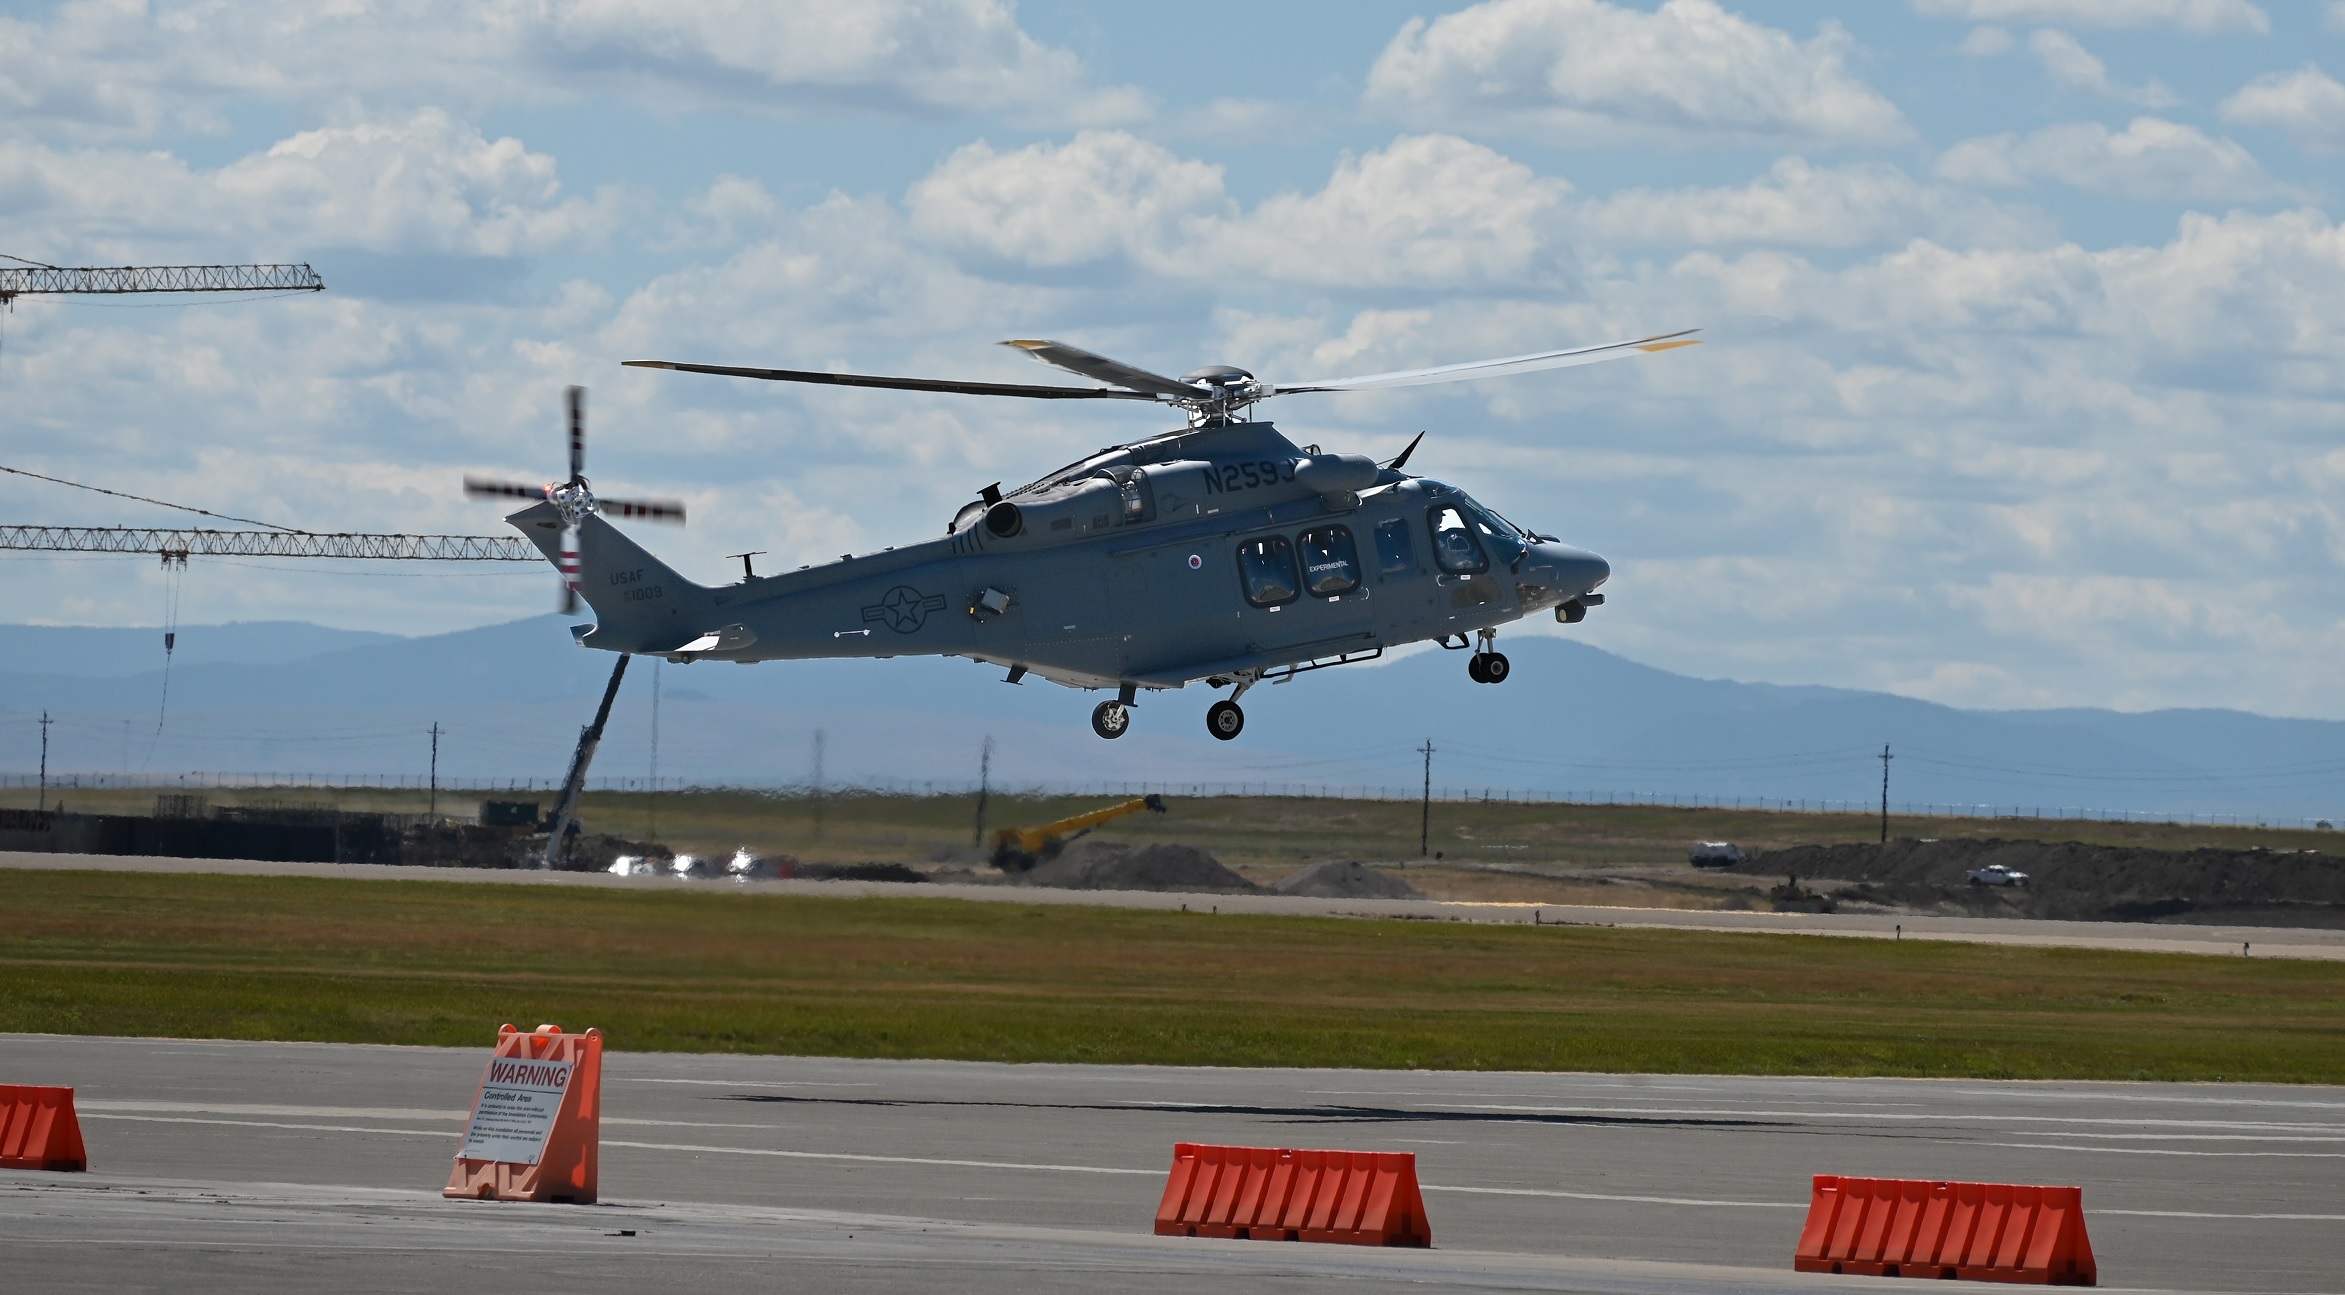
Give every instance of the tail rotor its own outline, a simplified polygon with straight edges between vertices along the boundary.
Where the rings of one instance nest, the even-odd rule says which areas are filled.
[[[585,444],[584,387],[571,386],[566,389],[567,432],[569,475],[566,481],[535,486],[468,476],[463,481],[467,496],[521,499],[551,503],[561,514],[563,526],[557,566],[562,582],[561,609],[565,615],[576,614],[580,604],[579,575],[579,527],[586,514],[599,512],[630,519],[685,522],[685,505],[676,501],[636,501],[596,498],[584,474]]]

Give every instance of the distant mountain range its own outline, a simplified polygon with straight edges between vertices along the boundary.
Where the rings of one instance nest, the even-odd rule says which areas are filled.
[[[2227,710],[1972,712],[1880,693],[1696,679],[1651,668],[1566,639],[1521,636],[1507,640],[1514,677],[1498,687],[1468,682],[1461,654],[1430,650],[1375,664],[1322,671],[1249,694],[1245,735],[1224,745],[1204,733],[1205,688],[1142,696],[1131,734],[1111,744],[1091,735],[1086,714],[1098,697],[1031,679],[1013,688],[992,667],[941,659],[674,666],[639,660],[631,668],[595,773],[641,779],[652,769],[654,683],[659,688],[658,765],[661,780],[774,786],[811,780],[819,731],[825,783],[972,785],[985,738],[995,739],[994,780],[1015,786],[1147,782],[1417,788],[1428,738],[1436,784],[1453,789],[1699,799],[1869,802],[1879,795],[1881,746],[1890,744],[1893,803],[2335,818],[2345,814],[2345,722],[2275,719]],[[166,714],[160,631],[0,625],[0,773],[33,772],[40,711],[52,714],[52,771],[423,775],[432,724],[440,724],[443,782],[559,778],[613,661],[573,645],[562,618],[550,616],[417,639],[282,622],[183,627],[172,659]]]

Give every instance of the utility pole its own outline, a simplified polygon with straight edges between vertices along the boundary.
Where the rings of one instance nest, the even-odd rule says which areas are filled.
[[[40,771],[39,784],[40,788],[38,808],[43,812],[46,808],[46,771],[48,752],[49,729],[53,721],[45,709],[39,721],[41,732]]]
[[[1420,856],[1425,858],[1429,851],[1430,779],[1430,764],[1434,749],[1429,737],[1419,751],[1424,757],[1424,780],[1421,807]]]
[[[430,731],[431,745],[430,774],[430,788],[427,817],[436,823],[437,817],[437,758],[441,728],[436,720]]]
[[[1879,758],[1883,765],[1881,804],[1880,842],[1885,846],[1888,836],[1888,814],[1889,772],[1890,762],[1893,758],[1889,744],[1885,743]]]
[[[658,762],[660,715],[661,669],[665,659],[655,659],[652,696],[646,838],[647,842],[656,843],[656,808],[658,793]]]
[[[994,740],[989,734],[984,740],[981,752],[981,772],[980,789],[976,806],[975,829],[973,836],[973,848],[983,849],[989,794],[990,760],[994,747]]]
[[[824,815],[823,766],[824,762],[825,732],[819,728],[814,733],[813,752],[812,790],[815,839],[820,839],[823,833]]]

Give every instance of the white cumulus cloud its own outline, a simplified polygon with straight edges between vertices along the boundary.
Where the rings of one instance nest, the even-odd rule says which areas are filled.
[[[915,227],[934,240],[1043,269],[1123,257],[1154,273],[1182,279],[1213,280],[1232,275],[1335,286],[1492,283],[1535,271],[1567,187],[1489,149],[1451,136],[1403,136],[1382,149],[1340,160],[1319,191],[1277,195],[1244,212],[1226,193],[1220,168],[1184,158],[1123,132],[1107,131],[1000,153],[984,143],[965,147],[912,189],[908,199]]]
[[[1896,244],[1921,235],[1956,244],[2039,241],[2047,235],[2041,220],[2007,210],[1973,196],[1921,184],[1898,167],[1877,163],[1820,168],[1797,156],[1779,159],[1765,175],[1747,184],[1697,189],[1628,189],[1586,201],[1574,213],[1574,231],[1588,242],[1604,246],[1695,247],[1748,244],[1782,247],[1847,248]]]
[[[2284,129],[2306,148],[2326,152],[2345,151],[2345,86],[2310,64],[2294,72],[2267,74],[2257,78],[2220,104],[2220,112],[2227,121]]]
[[[2039,23],[2101,28],[2173,27],[2198,32],[2230,31],[2269,32],[2268,15],[2250,0],[1912,0],[1917,13],[1986,22]]]
[[[0,102],[17,128],[47,125],[98,135],[219,126],[222,105],[244,98],[317,105],[360,103],[374,114],[435,105],[475,111],[497,104],[567,102],[597,92],[664,108],[716,108],[756,112],[993,113],[1050,121],[1124,119],[1149,111],[1136,91],[1091,86],[1076,55],[1028,36],[1006,0],[772,0],[378,0],[343,5],[266,0],[223,5],[205,0],[87,0],[61,6],[46,19],[0,19]]]
[[[2140,87],[2122,86],[2111,80],[2105,62],[2088,50],[2070,34],[2056,29],[2041,29],[2031,36],[2029,46],[2055,81],[2068,87],[2105,97],[2149,107],[2167,107],[2177,102],[2176,97],[2155,79]]]
[[[1988,187],[2016,187],[2049,179],[2080,189],[2146,200],[2229,200],[2271,195],[2278,190],[2249,152],[2231,139],[2211,137],[2191,125],[2142,116],[2117,133],[2098,123],[2063,123],[2020,136],[2008,133],[1962,141],[1942,155],[1936,167],[1939,177],[1954,183]]]
[[[1371,70],[1365,98],[1371,106],[1422,128],[1471,131],[1496,127],[1581,146],[1660,141],[1676,144],[1793,140],[1829,143],[1874,143],[1904,138],[1910,130],[1895,106],[1848,71],[1854,41],[1837,25],[1827,24],[1807,42],[1746,19],[1709,0],[1670,0],[1649,13],[1598,0],[1490,0],[1431,21],[1411,19],[1390,42]]]
[[[624,214],[625,198],[614,189],[586,199],[564,195],[554,160],[509,137],[492,139],[441,111],[427,110],[405,119],[307,130],[215,170],[195,169],[171,154],[94,148],[60,150],[25,142],[0,142],[0,206],[20,229],[19,241],[51,259],[92,260],[135,259],[134,250],[243,247],[255,253],[303,260],[317,247],[506,258],[590,245],[609,235]]]

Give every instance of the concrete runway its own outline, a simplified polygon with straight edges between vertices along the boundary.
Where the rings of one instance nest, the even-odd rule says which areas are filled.
[[[1774,933],[1889,939],[1912,938],[2024,946],[2054,946],[2222,956],[2248,956],[2345,961],[2345,929],[2095,922],[1903,915],[1823,914],[1367,899],[1331,900],[1273,894],[1203,894],[1065,890],[1032,886],[789,880],[742,884],[587,873],[0,852],[0,869],[77,870],[337,877],[378,880],[664,889],[685,886],[744,896],[791,894],[838,896],[882,895],[917,898],[1156,909],[1188,908],[1243,913],[1433,920]]]
[[[0,1285],[12,1290],[634,1290],[648,1287],[965,1292],[1452,1289],[1677,1292],[1912,1288],[1909,1282],[1795,1276],[1789,1268],[1813,1172],[2081,1184],[2104,1287],[2305,1293],[2345,1287],[2345,1088],[1090,1067],[639,1054],[608,1056],[600,1207],[449,1202],[438,1198],[488,1049],[192,1041],[0,1035],[0,1082],[75,1085],[94,1172],[82,1176],[0,1170]],[[1149,1227],[1173,1143],[1177,1140],[1416,1151],[1438,1248],[1427,1252],[1154,1238]]]

